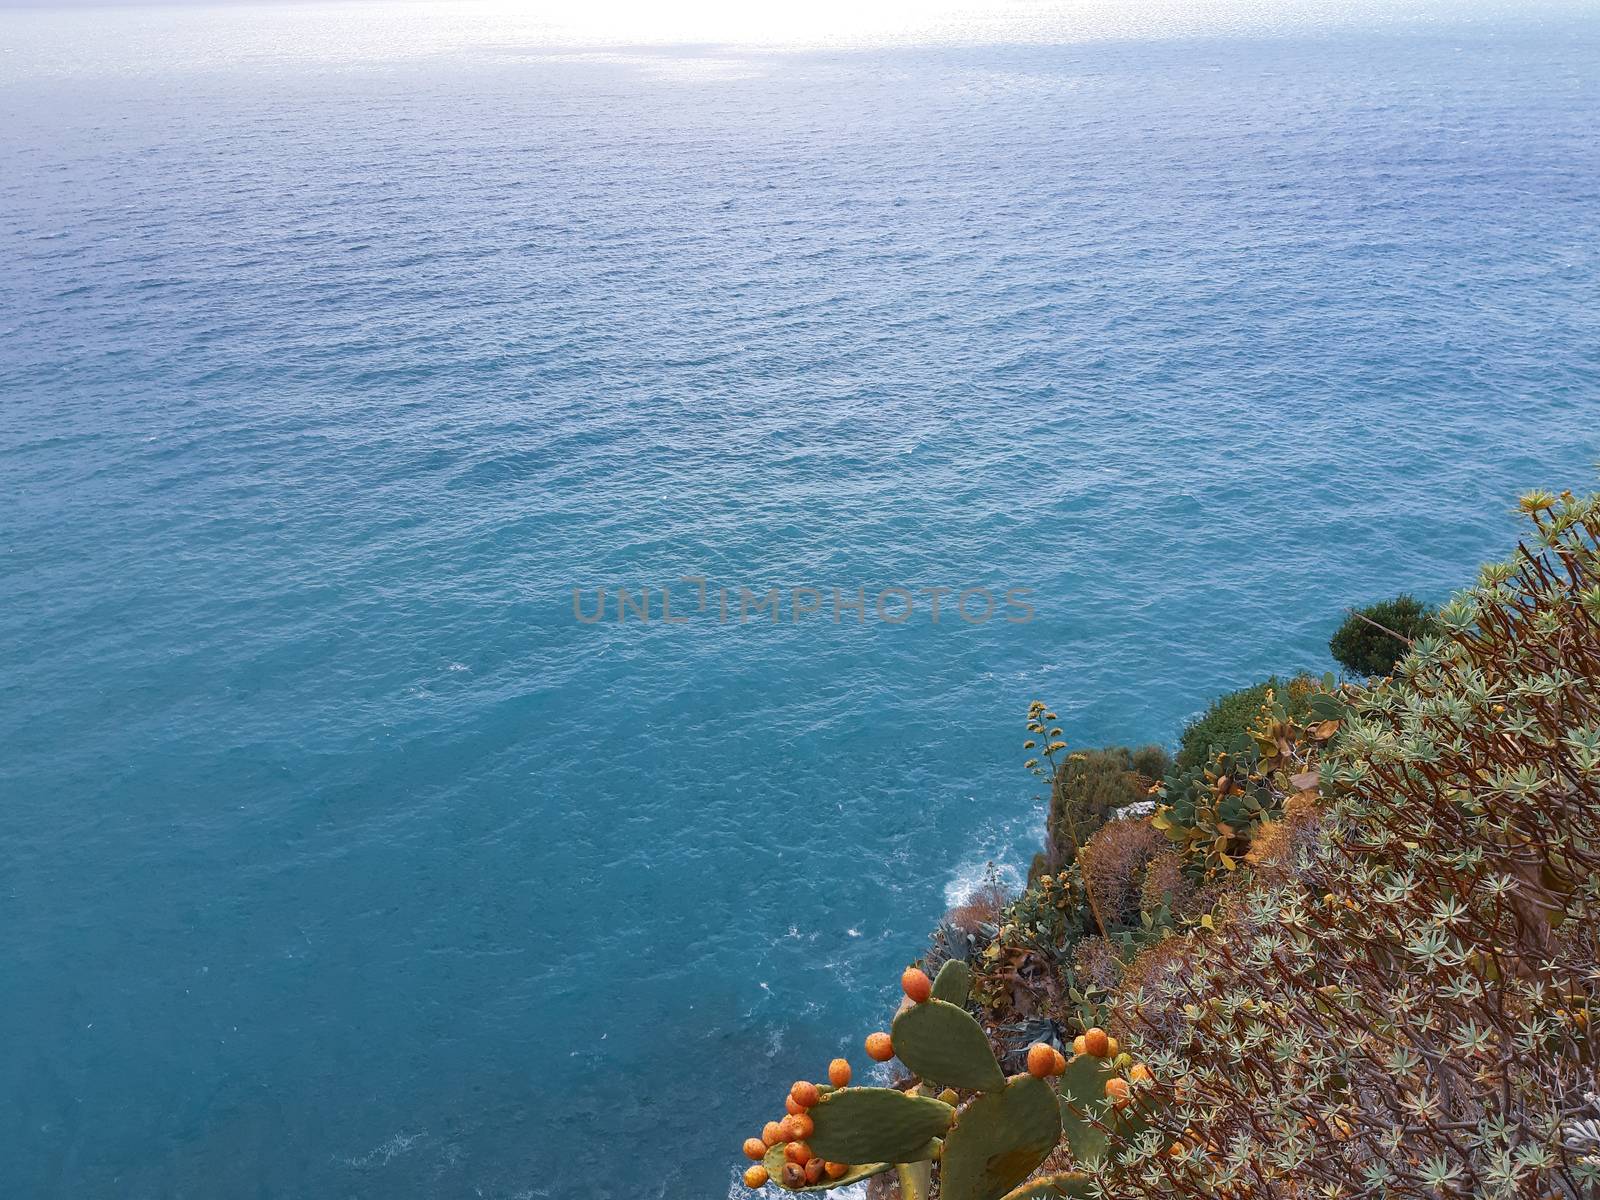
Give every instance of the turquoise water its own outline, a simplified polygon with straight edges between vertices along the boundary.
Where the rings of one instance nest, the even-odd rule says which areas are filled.
[[[1331,24],[987,45],[886,43],[770,52],[739,46],[550,47],[464,35],[415,53],[338,36],[231,41],[223,19],[178,9],[93,17],[93,54],[67,53],[89,27],[73,16],[0,12],[0,506],[0,930],[0,1191],[24,1197],[718,1197],[730,1190],[740,1140],[773,1113],[783,1084],[860,1045],[937,915],[995,863],[1014,878],[1036,845],[1041,815],[1019,748],[1028,700],[1048,698],[1074,742],[1168,740],[1213,693],[1273,670],[1329,668],[1324,645],[1344,606],[1407,588],[1438,599],[1516,537],[1510,502],[1529,485],[1588,487],[1600,445],[1600,38],[1587,15]],[[926,592],[901,624],[879,618],[871,598],[886,587],[988,589],[1000,602],[991,620],[933,619]],[[822,612],[738,621],[738,589],[816,588]],[[617,621],[615,589],[653,589],[653,621]],[[572,589],[605,588],[605,620],[575,620]],[[865,619],[832,615],[832,588],[868,595]]]

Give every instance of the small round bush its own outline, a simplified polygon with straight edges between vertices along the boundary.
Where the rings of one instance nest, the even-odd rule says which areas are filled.
[[[1246,737],[1248,731],[1257,721],[1270,690],[1292,719],[1300,719],[1306,713],[1310,695],[1316,690],[1315,680],[1301,674],[1287,680],[1275,676],[1254,685],[1224,694],[1216,698],[1201,715],[1192,720],[1184,729],[1175,761],[1178,770],[1187,771],[1199,768],[1209,762],[1215,749],[1232,749]]]
[[[1435,632],[1434,610],[1413,596],[1404,593],[1396,597],[1356,610],[1347,617],[1330,640],[1329,647],[1334,658],[1351,674],[1362,678],[1391,675],[1396,664],[1409,650],[1408,644],[1384,630],[1390,630],[1412,640]]]
[[[1119,811],[1135,803],[1149,800],[1149,788],[1166,774],[1172,764],[1165,750],[1153,745],[1134,749],[1118,746],[1083,751],[1070,755],[1061,765],[1053,785],[1047,828],[1047,853],[1039,868],[1053,872],[1075,860],[1077,847],[1082,846]]]
[[[1147,866],[1166,850],[1169,844],[1165,836],[1144,819],[1113,819],[1101,827],[1083,848],[1081,860],[1085,885],[1093,899],[1096,915],[1112,930],[1129,928],[1138,925],[1141,909],[1142,889]]]

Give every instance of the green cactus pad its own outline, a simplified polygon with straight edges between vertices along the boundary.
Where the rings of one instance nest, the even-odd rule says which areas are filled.
[[[923,1003],[910,1005],[897,1015],[891,1028],[891,1036],[896,1056],[923,1080],[964,1089],[997,1090],[1005,1086],[1005,1079],[982,1028],[964,1009],[942,1000],[931,999]]]
[[[1005,1200],[1090,1200],[1091,1194],[1089,1177],[1082,1172],[1068,1171],[1039,1177],[1025,1183],[1006,1195]]]
[[[997,1200],[1030,1176],[1058,1144],[1061,1133],[1060,1114],[1056,1094],[1046,1081],[1026,1074],[1011,1078],[1002,1090],[981,1095],[962,1108],[946,1140],[941,1162],[941,1200]]]
[[[1135,1137],[1150,1124],[1145,1106],[1149,1103],[1147,1093],[1140,1102],[1120,1110],[1105,1097],[1105,1083],[1120,1073],[1111,1062],[1081,1055],[1073,1058],[1059,1084],[1061,1118],[1064,1132],[1075,1159],[1085,1163],[1092,1163],[1104,1157],[1111,1141],[1125,1142]]]
[[[1104,1156],[1107,1146],[1107,1132],[1091,1123],[1092,1118],[1105,1122],[1111,1109],[1105,1099],[1105,1083],[1117,1073],[1109,1061],[1086,1055],[1076,1055],[1071,1059],[1058,1084],[1062,1125],[1075,1159],[1082,1162],[1094,1162]]]
[[[954,1108],[935,1099],[910,1095],[890,1088],[848,1087],[828,1093],[809,1111],[815,1126],[807,1145],[826,1160],[845,1163],[878,1162],[900,1163],[918,1161],[931,1155],[930,1142],[946,1133],[954,1116]]]
[[[931,1164],[926,1161],[916,1163],[898,1164],[897,1174],[902,1200],[927,1200],[931,1189]]]
[[[1063,1130],[1072,1152],[1074,1161],[1089,1164],[1097,1162],[1105,1156],[1109,1140],[1105,1131],[1063,1106],[1062,1115]]]
[[[763,1161],[771,1182],[776,1186],[784,1190],[800,1192],[818,1192],[844,1186],[892,1169],[893,1164],[883,1162],[854,1166],[836,1181],[825,1178],[817,1183],[793,1189],[783,1182],[782,1173],[786,1162],[784,1142],[769,1148]]]
[[[966,962],[956,959],[951,959],[946,961],[940,969],[934,981],[932,989],[932,997],[959,1007],[965,1006],[970,996],[971,980],[971,971]]]

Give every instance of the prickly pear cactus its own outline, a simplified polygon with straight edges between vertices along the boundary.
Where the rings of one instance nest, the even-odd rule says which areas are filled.
[[[897,1167],[897,1174],[902,1200],[925,1200],[931,1193],[932,1166],[928,1161],[911,1164],[902,1164]]]
[[[972,973],[967,963],[957,959],[950,959],[942,965],[933,983],[932,998],[963,1008],[966,1005],[970,996]]]
[[[865,1179],[891,1169],[894,1164],[884,1162],[853,1166],[842,1176],[836,1179],[825,1178],[818,1183],[792,1188],[783,1183],[783,1169],[786,1163],[785,1144],[779,1143],[767,1151],[763,1164],[769,1175],[769,1181],[786,1191],[807,1192],[826,1191]]]
[[[906,1007],[894,1020],[891,1034],[896,1056],[922,1080],[964,1089],[990,1091],[1006,1087],[1006,1079],[997,1062],[987,1037],[976,1021],[960,1006],[937,999]]]
[[[812,1151],[827,1160],[845,1163],[908,1163],[930,1158],[935,1151],[934,1141],[945,1134],[954,1118],[954,1108],[938,1100],[886,1088],[850,1087],[829,1091],[809,1112],[815,1127],[807,1141]]]
[[[1089,1164],[1103,1158],[1113,1137],[1121,1141],[1132,1137],[1144,1128],[1147,1122],[1137,1109],[1118,1109],[1106,1096],[1106,1083],[1120,1074],[1114,1063],[1087,1055],[1078,1055],[1069,1061],[1066,1072],[1061,1076],[1058,1089],[1062,1127],[1075,1159]]]
[[[797,1170],[785,1162],[794,1143],[781,1142],[760,1153],[761,1139],[751,1139],[768,1181],[784,1191],[826,1191],[895,1169],[903,1200],[926,1200],[937,1181],[941,1200],[1089,1200],[1086,1174],[1074,1171],[1027,1179],[1059,1144],[1064,1128],[1075,1158],[1087,1166],[1105,1156],[1109,1139],[1130,1136],[1144,1125],[1134,1109],[1119,1109],[1106,1095],[1106,1083],[1118,1075],[1117,1063],[1080,1053],[1069,1062],[1057,1088],[1050,1078],[1061,1055],[1042,1045],[1029,1055],[1031,1073],[1006,1079],[982,1028],[964,1007],[970,994],[971,972],[965,963],[951,959],[930,986],[921,972],[908,972],[902,982],[911,1001],[892,1022],[892,1053],[919,1078],[908,1091],[882,1087],[797,1085],[790,1100],[810,1106],[804,1151],[841,1174],[796,1187],[784,1180]],[[931,1093],[947,1085],[978,1094],[957,1108],[958,1093],[948,1090],[937,1100]],[[848,1064],[836,1063],[840,1084],[849,1082]]]
[[[1104,1060],[1087,1055],[1077,1055],[1070,1060],[1066,1071],[1060,1078],[1058,1089],[1062,1126],[1075,1159],[1084,1162],[1094,1162],[1104,1155],[1107,1145],[1106,1132],[1091,1122],[1102,1117],[1109,1107],[1105,1098],[1105,1083],[1116,1074],[1112,1065]]]
[[[1045,1079],[1020,1074],[1006,1082],[1001,1090],[986,1092],[962,1108],[947,1136],[941,1162],[941,1200],[997,1200],[1028,1177],[1055,1148],[1061,1136],[1061,1121],[1057,1095]]]

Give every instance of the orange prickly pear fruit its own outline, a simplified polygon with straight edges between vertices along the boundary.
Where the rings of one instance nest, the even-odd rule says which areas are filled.
[[[802,1141],[790,1141],[785,1148],[785,1157],[788,1162],[803,1168],[813,1157],[809,1147]]]
[[[743,1181],[746,1187],[752,1189],[759,1189],[767,1183],[769,1178],[768,1172],[764,1166],[759,1164],[750,1166],[743,1174]]]
[[[784,1136],[783,1127],[779,1122],[769,1121],[763,1126],[762,1140],[766,1146],[770,1147],[786,1140]]]
[[[743,1145],[743,1152],[750,1159],[759,1161],[764,1158],[767,1148],[767,1144],[762,1138],[748,1138]]]
[[[1087,1053],[1086,1042],[1084,1035],[1078,1035],[1073,1042],[1073,1050],[1075,1055],[1083,1055]]]
[[[805,1186],[805,1176],[803,1168],[791,1162],[786,1162],[783,1168],[783,1176],[784,1184],[792,1190]]]
[[[1129,1077],[1132,1082],[1154,1083],[1153,1075],[1145,1063],[1135,1063],[1129,1071]]]
[[[1059,1076],[1064,1074],[1067,1068],[1067,1060],[1064,1054],[1058,1049],[1052,1047],[1052,1051],[1054,1055],[1055,1063],[1052,1074]]]
[[[1116,1077],[1107,1081],[1105,1088],[1105,1095],[1119,1108],[1127,1104],[1131,1096],[1131,1089],[1127,1080],[1120,1077]]]
[[[865,1048],[867,1055],[875,1061],[885,1062],[892,1058],[894,1053],[890,1035],[881,1031],[869,1034],[865,1041]]]
[[[814,1131],[814,1122],[808,1113],[803,1113],[787,1118],[794,1135],[791,1140],[798,1140],[803,1141],[810,1137]]]
[[[1097,1026],[1086,1031],[1083,1036],[1084,1048],[1085,1053],[1097,1058],[1106,1058],[1110,1052],[1110,1040],[1104,1030]]]
[[[1055,1069],[1055,1050],[1045,1043],[1034,1043],[1027,1052],[1027,1069],[1030,1075],[1039,1078],[1043,1078],[1053,1074]]]
[[[808,1081],[797,1081],[791,1088],[790,1097],[803,1107],[810,1108],[820,1101],[820,1092],[816,1085]]]
[[[828,1076],[830,1084],[838,1089],[847,1086],[851,1080],[852,1072],[848,1061],[842,1058],[836,1058],[829,1063]]]
[[[849,1170],[848,1164],[833,1162],[825,1162],[824,1167],[826,1175],[831,1179],[837,1179],[843,1177]]]
[[[811,1158],[804,1167],[804,1173],[807,1184],[816,1184],[823,1178],[825,1166],[824,1162],[819,1158]]]
[[[1106,1056],[1114,1058],[1120,1053],[1120,1046],[1118,1040],[1114,1037],[1108,1037]]]
[[[805,1111],[804,1107],[801,1105],[791,1095],[785,1097],[785,1103],[786,1111],[791,1115],[796,1115]]]
[[[902,973],[901,982],[903,991],[915,1003],[924,1003],[930,998],[932,989],[932,981],[926,973],[915,967],[909,967]]]

